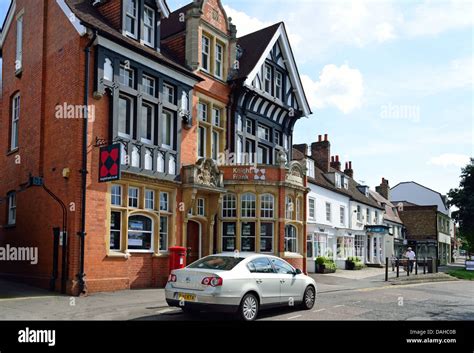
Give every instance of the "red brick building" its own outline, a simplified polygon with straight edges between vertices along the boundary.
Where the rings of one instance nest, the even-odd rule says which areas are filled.
[[[0,179],[0,247],[38,247],[40,260],[36,266],[25,262],[0,262],[0,276],[75,293],[164,286],[168,273],[169,247],[177,245],[188,247],[188,261],[219,251],[269,252],[285,257],[297,267],[304,269],[305,200],[306,182],[303,168],[291,159],[292,133],[296,120],[311,113],[303,91],[284,26],[279,24],[240,39],[218,0],[196,1],[171,13],[164,0],[58,0],[40,1],[13,0],[0,34],[3,87],[1,98],[0,140],[2,145]],[[101,147],[119,145],[121,179],[109,182],[99,182]],[[65,230],[57,255],[57,268],[55,272],[53,226]]]

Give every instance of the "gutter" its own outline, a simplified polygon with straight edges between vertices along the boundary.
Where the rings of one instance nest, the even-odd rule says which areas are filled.
[[[88,109],[89,103],[90,66],[90,58],[91,48],[97,38],[97,31],[94,31],[93,36],[84,49],[85,53],[85,73],[84,96],[84,110],[83,133],[82,160],[82,168],[80,172],[82,176],[82,183],[81,190],[82,194],[81,201],[81,230],[78,234],[80,237],[81,246],[80,247],[80,258],[78,278],[79,284],[79,295],[87,295],[87,285],[85,279],[86,274],[84,273],[85,253],[86,222],[86,199],[87,177],[88,173],[87,168],[87,156],[88,134],[88,125],[89,113]]]

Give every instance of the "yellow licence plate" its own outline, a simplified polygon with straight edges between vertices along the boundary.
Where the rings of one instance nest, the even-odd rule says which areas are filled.
[[[180,293],[178,294],[179,300],[190,301],[196,301],[196,295],[192,294]]]

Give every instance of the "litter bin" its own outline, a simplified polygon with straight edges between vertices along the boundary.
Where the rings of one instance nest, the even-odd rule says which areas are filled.
[[[186,248],[182,247],[170,247],[169,250],[170,255],[169,258],[169,266],[170,272],[177,269],[181,269],[185,267],[186,265]]]

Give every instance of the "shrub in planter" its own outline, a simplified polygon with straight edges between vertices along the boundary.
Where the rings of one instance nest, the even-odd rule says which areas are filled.
[[[348,257],[346,260],[346,270],[355,270],[356,268],[356,264],[361,262],[360,258],[354,256],[352,257]]]
[[[323,265],[325,266],[324,273],[332,273],[336,272],[337,268],[336,264],[331,260],[330,260]]]
[[[354,268],[354,270],[360,270],[364,268],[366,266],[361,262],[356,262]]]

